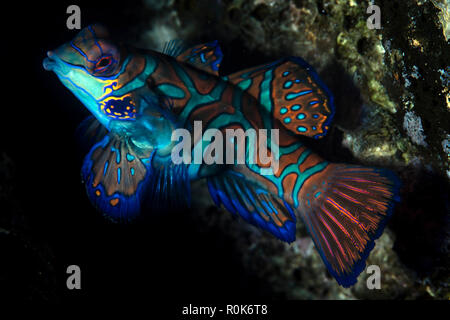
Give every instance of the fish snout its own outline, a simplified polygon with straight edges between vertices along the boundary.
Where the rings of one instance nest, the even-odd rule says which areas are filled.
[[[48,71],[52,71],[54,69],[56,62],[54,58],[53,59],[54,54],[52,51],[48,51],[47,54],[47,59],[46,57],[43,61],[43,68]]]

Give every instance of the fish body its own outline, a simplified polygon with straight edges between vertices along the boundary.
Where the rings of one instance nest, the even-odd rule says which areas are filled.
[[[82,174],[90,200],[104,214],[115,220],[130,220],[139,216],[145,205],[156,208],[189,202],[190,180],[206,178],[211,196],[217,205],[223,204],[231,213],[287,242],[295,241],[295,226],[298,216],[303,220],[327,268],[340,284],[347,287],[354,284],[376,239],[380,236],[392,211],[393,202],[398,200],[399,181],[389,170],[328,162],[307,148],[299,139],[299,135],[318,139],[325,135],[334,114],[334,106],[332,94],[310,66],[300,58],[290,57],[222,77],[218,75],[222,54],[217,42],[188,47],[178,42],[170,42],[162,52],[122,48],[110,41],[108,31],[99,24],[84,29],[70,42],[49,53],[44,62],[45,69],[54,71],[65,86],[72,91],[93,115],[82,124],[80,131],[82,138],[91,148],[83,163]],[[221,150],[212,146],[221,137],[227,137],[225,143],[235,142],[243,158],[231,157],[231,162],[214,161],[210,163],[191,161],[199,155],[209,154],[216,160]],[[271,162],[264,162],[259,151],[264,147],[258,139],[229,140],[227,134],[229,130],[262,133]],[[172,136],[178,130],[189,135],[187,152]],[[173,162],[174,150],[181,151],[181,157],[190,161]],[[231,153],[226,147],[222,159]]]

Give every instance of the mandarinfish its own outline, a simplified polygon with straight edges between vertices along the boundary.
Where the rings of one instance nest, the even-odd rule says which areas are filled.
[[[84,121],[80,130],[83,139],[91,148],[84,161],[82,172],[89,198],[96,208],[112,219],[118,221],[129,221],[144,213],[145,208],[155,209],[190,203],[190,180],[206,178],[211,196],[217,205],[223,204],[231,213],[287,242],[295,241],[296,220],[299,216],[305,224],[327,268],[342,286],[352,286],[365,266],[365,262],[392,211],[393,202],[398,200],[399,181],[393,173],[384,169],[328,162],[312,152],[299,140],[299,135],[318,139],[326,134],[334,113],[333,96],[310,65],[298,57],[290,57],[225,76],[220,77],[218,71],[223,55],[216,41],[191,47],[175,41],[168,43],[162,53],[119,46],[112,42],[105,27],[93,25],[82,30],[73,40],[50,52],[43,64],[45,69],[54,71],[61,81],[85,106],[94,116]],[[245,158],[244,162],[229,164],[211,163],[173,162],[171,155],[176,145],[171,135],[177,128],[192,132],[196,121],[201,121],[203,133],[212,128],[224,132],[228,129],[240,130],[278,130],[278,142],[268,137],[269,152],[279,165],[271,174],[260,174],[268,166],[258,159],[251,161],[261,146],[246,139],[240,141]],[[192,138],[190,152],[210,152],[211,140],[197,134]],[[185,159],[192,159],[191,155],[182,154]]]

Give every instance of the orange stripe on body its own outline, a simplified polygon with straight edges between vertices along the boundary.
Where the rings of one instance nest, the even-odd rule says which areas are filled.
[[[303,162],[303,163],[299,165],[299,168],[300,172],[303,172],[312,167],[324,161],[321,157],[314,153],[310,153]]]
[[[213,75],[211,75],[205,72],[203,75],[206,78],[202,79],[199,75],[199,71],[197,70],[193,70],[193,68],[192,67],[188,65],[184,65],[184,66],[183,70],[189,75],[190,79],[194,82],[195,88],[200,94],[205,95],[210,93],[214,88],[219,80],[219,78]]]
[[[263,121],[260,114],[262,108],[256,100],[252,96],[244,94],[242,100],[242,105],[241,110],[245,118],[248,120],[255,130],[257,130],[264,127]]]
[[[275,172],[275,176],[278,177],[280,176],[287,166],[298,163],[298,160],[301,155],[306,149],[305,147],[301,147],[296,150],[288,154],[284,154],[280,156],[279,161],[279,167],[277,172]]]

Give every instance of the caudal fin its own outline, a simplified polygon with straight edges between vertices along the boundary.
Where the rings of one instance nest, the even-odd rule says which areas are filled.
[[[309,181],[301,190],[299,196],[300,201],[297,211],[305,223],[315,244],[318,251],[331,274],[335,277],[340,285],[348,287],[356,283],[357,276],[365,269],[365,262],[370,252],[374,247],[374,242],[382,233],[388,219],[392,212],[394,201],[399,201],[398,193],[399,181],[395,175],[388,170],[341,164],[329,164],[327,168],[319,174],[315,175],[313,181]]]

